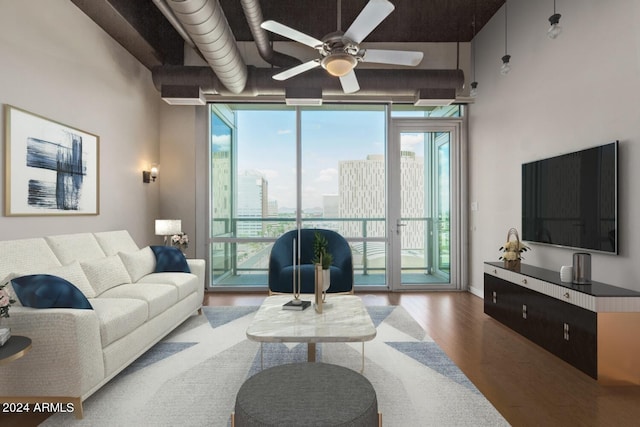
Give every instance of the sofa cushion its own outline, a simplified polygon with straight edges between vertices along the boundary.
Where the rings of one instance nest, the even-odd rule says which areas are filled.
[[[150,246],[155,255],[156,259],[155,273],[168,272],[176,272],[191,273],[185,257],[183,253],[177,248],[169,246]]]
[[[95,298],[89,300],[99,320],[102,347],[104,348],[110,344],[132,332],[134,330],[146,322],[148,315],[148,310],[147,303],[141,299],[118,298]]]
[[[110,288],[126,283],[130,283],[131,279],[122,261],[119,256],[115,255],[91,261],[81,262],[82,268],[95,292],[98,296]]]
[[[44,238],[35,238],[31,239],[24,239],[5,241],[0,241],[0,278],[3,278],[12,273],[31,271],[33,269],[45,269],[62,265]]]
[[[93,234],[89,233],[79,233],[77,234],[72,234],[52,236],[45,237],[47,242],[61,263],[66,264],[76,260],[80,262],[103,258],[106,256],[104,252],[101,248]]]
[[[168,284],[175,286],[178,290],[178,298],[181,300],[190,294],[198,290],[198,277],[193,274],[187,273],[167,272],[169,273],[153,273],[143,277],[137,284],[147,283]]]
[[[136,282],[146,275],[154,272],[156,262],[155,255],[149,246],[133,252],[119,252],[118,255],[121,259],[132,281]]]
[[[35,308],[65,308],[88,309],[92,308],[89,302],[80,290],[67,280],[57,276],[46,274],[34,274],[11,279],[13,289],[23,306]]]
[[[110,231],[94,233],[94,236],[102,249],[107,256],[115,255],[119,252],[136,252],[139,248],[127,230],[118,230],[116,231]]]
[[[124,284],[110,289],[101,294],[100,298],[126,298],[144,300],[148,306],[148,318],[150,319],[167,310],[178,302],[178,290],[175,286],[166,284],[138,283],[134,284]]]

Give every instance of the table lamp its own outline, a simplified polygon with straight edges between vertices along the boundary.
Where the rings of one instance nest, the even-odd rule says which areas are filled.
[[[181,226],[181,220],[173,219],[159,219],[155,221],[155,234],[164,237],[164,244],[167,245],[170,243],[170,236],[182,233]]]

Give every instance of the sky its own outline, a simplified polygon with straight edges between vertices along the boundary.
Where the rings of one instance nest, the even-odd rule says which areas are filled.
[[[338,194],[338,164],[340,160],[366,159],[368,154],[383,154],[385,135],[383,111],[354,112],[350,111],[303,111],[301,116],[303,209],[321,207],[323,194]],[[286,207],[291,208],[295,207],[295,181],[296,155],[295,151],[296,131],[296,119],[294,111],[260,113],[240,112],[238,116],[238,149],[239,153],[238,166],[239,170],[254,169],[262,172],[269,182],[269,198],[277,200],[280,208]]]
[[[320,110],[303,110],[301,115],[302,165],[302,208],[306,209],[322,207],[322,195],[338,193],[338,166],[340,160],[364,160],[369,154],[385,154],[385,111],[359,111],[337,110]],[[259,171],[269,182],[269,200],[277,200],[279,208],[295,208],[296,128],[296,111],[253,111],[239,110],[237,114],[238,168],[239,173],[249,170]],[[403,135],[402,150],[417,151],[417,156],[421,155],[423,144],[422,134]],[[228,149],[229,137],[213,125],[213,151]]]

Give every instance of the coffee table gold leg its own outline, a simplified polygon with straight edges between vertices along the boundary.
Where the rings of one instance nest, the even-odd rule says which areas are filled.
[[[261,371],[263,368],[263,342],[260,343],[261,349],[261,353],[260,351],[261,359]]]
[[[315,362],[316,360],[316,343],[309,342],[308,345],[308,362]]]

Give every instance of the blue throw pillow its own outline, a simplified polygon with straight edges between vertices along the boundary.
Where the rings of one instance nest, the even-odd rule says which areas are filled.
[[[82,292],[75,285],[60,277],[47,274],[35,274],[15,278],[11,280],[14,291],[23,306],[35,308],[65,308],[92,309],[92,306]]]
[[[189,273],[191,272],[184,255],[178,248],[170,246],[150,246],[155,255],[156,259],[156,266],[154,272],[158,273],[163,272],[180,272]]]

